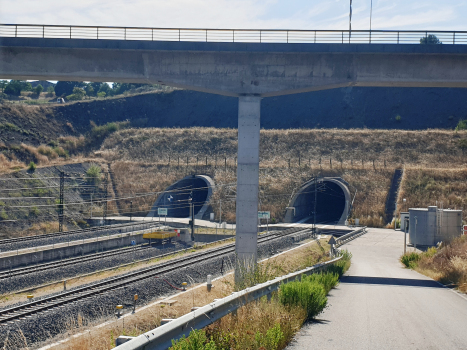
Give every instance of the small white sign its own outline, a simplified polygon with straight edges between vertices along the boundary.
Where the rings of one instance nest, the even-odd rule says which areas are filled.
[[[158,208],[158,215],[161,216],[167,216],[167,208]]]
[[[270,219],[270,212],[268,211],[258,211],[258,218],[261,219]]]

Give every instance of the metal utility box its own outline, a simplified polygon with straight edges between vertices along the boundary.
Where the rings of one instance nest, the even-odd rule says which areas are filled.
[[[406,219],[409,219],[409,212],[401,212],[400,215],[400,229],[405,232],[406,228]],[[408,221],[407,224],[408,226]]]
[[[462,210],[443,209],[439,209],[435,206],[431,206],[427,208],[409,208],[409,219],[410,223],[409,230],[409,241],[410,243],[422,246],[433,246],[440,242],[448,242],[462,234]]]

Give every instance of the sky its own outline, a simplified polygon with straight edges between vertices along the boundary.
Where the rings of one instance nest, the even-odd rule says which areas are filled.
[[[0,24],[54,24],[73,25],[178,28],[199,28],[304,29],[349,29],[349,0],[163,0],[101,0],[97,1],[85,0],[0,0]],[[394,30],[467,30],[467,1],[459,0],[373,0],[372,28]],[[367,30],[370,26],[370,0],[353,0],[352,29]]]

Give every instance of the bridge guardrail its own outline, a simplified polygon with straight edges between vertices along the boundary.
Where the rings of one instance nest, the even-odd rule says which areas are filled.
[[[22,24],[0,24],[0,37],[47,38],[82,39],[118,40],[157,41],[212,42],[270,43],[312,43],[387,44],[420,44],[420,39],[424,38],[430,42],[430,35],[434,35],[444,44],[467,44],[467,31],[445,31],[427,30],[423,31],[397,30],[295,30],[269,29],[219,29],[185,28],[167,28],[100,26],[78,26],[56,25]]]
[[[300,271],[292,273],[238,292],[233,293],[229,296],[213,302],[157,328],[143,334],[117,347],[120,350],[165,350],[171,346],[172,339],[180,339],[183,335],[188,336],[192,329],[201,329],[234,311],[246,304],[278,290],[281,284],[293,281],[304,274],[311,274],[321,270],[330,265],[340,260],[343,257],[338,257],[329,261],[315,265]]]
[[[336,247],[338,247],[362,235],[366,233],[366,231],[367,227],[365,226],[344,235],[335,239],[336,241]]]

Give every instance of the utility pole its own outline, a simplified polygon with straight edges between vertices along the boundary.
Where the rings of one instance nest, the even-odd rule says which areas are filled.
[[[133,206],[133,201],[131,201],[130,204],[130,222],[132,222],[132,218]]]
[[[318,180],[316,176],[315,175],[315,180],[314,197],[314,220],[313,229],[313,233],[316,237],[316,219],[317,201],[317,190]]]
[[[92,220],[92,202],[93,204],[92,200],[93,194],[92,192],[90,195],[91,200],[90,207],[90,216]]]
[[[108,173],[105,174],[104,187],[104,197],[105,201],[104,204],[103,221],[104,227],[106,224],[107,217],[108,203]]]
[[[63,232],[63,228],[64,208],[64,177],[65,173],[62,171],[60,171],[60,185],[59,204],[59,214],[58,212],[59,220],[59,232]]]
[[[352,12],[352,0],[350,0],[350,4],[349,21],[349,44],[350,42],[351,38],[351,34],[352,26],[351,28]]]
[[[194,243],[194,234],[195,220],[194,213],[193,196],[193,192],[190,192],[189,203],[190,201],[190,214],[191,218],[190,222],[191,234],[191,238]]]
[[[371,0],[370,13],[370,33],[372,29],[372,0]]]
[[[222,222],[221,217],[222,212],[221,209],[221,204],[222,200],[220,198],[219,203],[219,224],[223,223]]]

